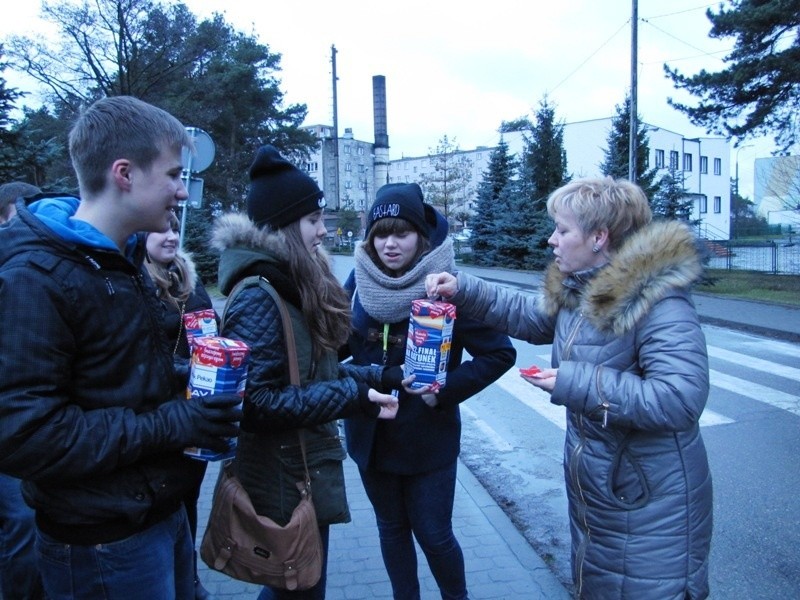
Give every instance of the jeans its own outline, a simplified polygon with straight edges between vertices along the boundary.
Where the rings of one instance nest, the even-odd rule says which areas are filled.
[[[194,600],[193,546],[185,510],[182,506],[178,511],[147,529],[122,540],[91,546],[82,546],[61,543],[37,530],[36,547],[45,590],[50,600],[84,599],[89,600]]]
[[[0,473],[0,590],[3,600],[25,600],[43,597],[40,579],[34,549],[35,529],[34,512],[25,502],[22,496],[20,480]]]
[[[456,478],[456,461],[439,470],[415,475],[397,475],[370,469],[360,471],[363,484],[375,511],[382,555],[391,583],[395,600],[420,600],[420,589],[417,571],[417,556],[413,538],[419,543],[444,600],[465,600],[467,596],[464,560],[461,548],[453,533],[452,518]]]
[[[264,587],[256,600],[324,600],[326,592],[327,565],[329,542],[329,525],[324,525],[319,527],[322,544],[323,555],[321,576],[317,584],[308,590],[298,591],[290,591],[282,589],[269,587]]]

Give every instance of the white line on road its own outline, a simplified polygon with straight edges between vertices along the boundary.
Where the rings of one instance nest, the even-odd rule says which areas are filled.
[[[737,363],[744,367],[760,370],[770,374],[787,378],[800,383],[800,369],[779,364],[774,362],[735,352],[714,346],[707,346],[709,356],[730,362]]]
[[[754,382],[753,381],[731,376],[714,370],[710,370],[711,384],[721,388],[749,398],[800,415],[800,396],[786,393]]]

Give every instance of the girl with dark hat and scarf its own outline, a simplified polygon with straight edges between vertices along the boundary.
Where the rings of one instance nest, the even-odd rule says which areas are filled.
[[[350,522],[342,464],[346,455],[335,420],[356,414],[367,420],[393,419],[397,412],[397,398],[379,391],[401,386],[401,370],[339,365],[338,349],[346,343],[350,329],[349,297],[332,273],[322,242],[326,233],[323,217],[325,200],[315,181],[287,161],[273,146],[260,147],[249,172],[251,182],[247,200],[247,215],[229,214],[218,219],[213,235],[213,245],[220,250],[219,290],[227,296],[244,277],[257,276],[269,282],[287,306],[293,324],[301,385],[290,385],[284,330],[278,306],[269,293],[258,285],[245,287],[228,302],[221,335],[245,342],[251,350],[241,426],[234,469],[258,511],[284,526],[301,498],[294,483],[305,477],[297,430],[303,429],[315,505],[324,551],[322,579],[307,591],[290,591],[265,587],[258,598],[323,599],[325,595],[329,524]]]
[[[489,386],[515,363],[516,353],[508,338],[475,321],[456,316],[445,387],[434,393],[411,395],[405,390],[398,391],[401,407],[395,420],[378,422],[356,414],[345,421],[347,450],[358,466],[365,489],[375,510],[384,562],[390,578],[395,600],[420,599],[414,538],[419,542],[444,599],[467,599],[467,590],[463,554],[451,528],[461,427],[459,404]],[[389,184],[380,188],[368,216],[365,240],[355,249],[356,266],[345,285],[352,295],[353,329],[349,346],[355,364],[393,366],[403,363],[412,300],[426,298],[425,283],[426,274],[455,270],[453,247],[445,218],[424,201],[418,184]],[[472,359],[463,361],[464,350]]]

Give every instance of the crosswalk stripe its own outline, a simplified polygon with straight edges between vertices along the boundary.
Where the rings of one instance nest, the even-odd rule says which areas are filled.
[[[744,367],[760,370],[770,374],[794,380],[800,383],[800,368],[789,367],[775,362],[757,358],[747,355],[712,346],[707,346],[709,357],[718,358],[722,360],[739,364]]]
[[[754,382],[753,381],[732,376],[710,369],[711,384],[754,400],[766,403],[800,416],[800,395],[789,394]]]

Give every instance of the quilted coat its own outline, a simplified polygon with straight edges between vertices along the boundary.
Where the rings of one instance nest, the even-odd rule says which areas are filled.
[[[537,344],[553,343],[551,365],[559,370],[550,401],[568,409],[564,461],[572,541],[572,565],[576,597],[604,599],[621,598],[696,599],[708,596],[708,561],[712,528],[712,480],[698,422],[710,392],[706,343],[688,289],[703,271],[690,230],[678,222],[657,222],[635,233],[604,267],[589,273],[564,275],[553,264],[547,271],[542,298],[520,294],[459,272],[455,302],[460,309],[513,336]]]
[[[310,333],[301,311],[299,294],[289,271],[284,234],[258,228],[244,215],[230,214],[217,219],[212,242],[222,253],[219,266],[219,290],[227,296],[236,284],[247,276],[256,275],[266,278],[285,302],[291,318],[296,343],[301,385],[289,385],[288,364],[283,325],[278,307],[268,292],[257,285],[244,288],[228,301],[221,331],[222,336],[243,341],[250,347],[250,360],[236,461],[236,470],[257,511],[283,524],[288,522],[300,498],[295,483],[304,477],[297,429],[303,429],[312,481],[312,493],[318,519],[322,525],[351,520],[345,494],[342,464],[346,454],[338,429],[337,419],[361,412],[357,384],[362,383],[380,390],[381,367],[341,367],[336,352],[329,352],[318,360],[313,360]]]

